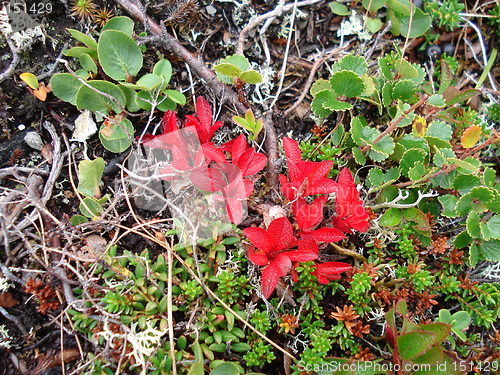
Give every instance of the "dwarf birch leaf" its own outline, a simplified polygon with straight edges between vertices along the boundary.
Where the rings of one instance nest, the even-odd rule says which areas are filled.
[[[249,70],[242,72],[239,77],[242,80],[246,83],[251,84],[257,84],[262,82],[263,80],[263,76],[258,72],[254,70]]]
[[[324,107],[323,104],[336,100],[336,96],[333,91],[329,90],[324,90],[317,93],[313,100],[311,104],[311,108],[316,116],[323,118],[327,117],[334,111]]]
[[[467,218],[466,223],[467,233],[473,238],[481,238],[481,231],[479,225],[479,215],[475,212],[470,212],[470,213]]]
[[[492,235],[492,238],[496,239],[500,239],[500,215],[497,214],[492,217],[488,220],[487,225]]]
[[[493,240],[489,241],[483,241],[479,243],[479,250],[484,258],[485,260],[493,262],[500,262],[500,241],[498,240]]]
[[[400,162],[401,171],[404,176],[409,177],[410,168],[414,167],[415,163],[418,161],[426,160],[424,159],[428,156],[426,152],[420,149],[416,148],[411,148],[413,149],[406,150],[403,155]]]
[[[131,37],[120,31],[114,30],[107,30],[102,32],[98,43],[97,50],[100,63],[104,72],[113,79],[119,81],[126,81],[131,77],[135,77],[143,65],[143,58],[142,53],[138,45]]]
[[[463,132],[461,139],[461,144],[463,148],[471,148],[477,143],[480,138],[482,133],[482,129],[478,126],[476,125],[472,125]]]
[[[348,110],[353,108],[352,104],[342,101],[336,100],[332,100],[324,103],[323,102],[323,107],[328,110],[335,111],[341,111]]]
[[[243,72],[240,68],[233,64],[227,63],[221,63],[214,66],[214,70],[219,73],[223,74],[230,77],[239,77],[239,75]]]
[[[359,76],[363,76],[367,71],[368,65],[364,57],[360,56],[355,56],[350,54],[343,57],[334,64],[332,71],[334,73],[347,70],[355,73]]]
[[[427,172],[427,171],[423,163],[423,162],[419,161],[415,162],[414,166],[409,169],[408,173],[408,177],[413,181],[419,181]]]
[[[445,106],[445,102],[441,94],[432,94],[428,99],[428,104],[440,108]]]
[[[464,231],[457,235],[454,241],[454,245],[459,249],[461,249],[471,244],[473,240],[469,235],[465,229]]]
[[[342,70],[334,73],[330,79],[330,84],[332,89],[338,96],[342,96],[350,98],[362,95],[365,89],[365,85],[362,79],[357,74],[352,71],[348,70]]]
[[[392,89],[392,100],[399,100],[408,101],[412,99],[415,95],[416,90],[416,86],[413,81],[408,79],[403,79],[405,80],[400,80],[395,83]]]
[[[479,185],[481,185],[481,181],[479,177],[474,175],[458,175],[453,181],[453,189],[458,190],[460,194],[464,195],[464,194],[468,193],[471,189]]]
[[[446,217],[456,217],[457,215],[456,211],[456,207],[458,200],[459,199],[455,196],[450,194],[446,194],[448,195],[439,196],[438,199],[441,204],[443,208],[443,210],[441,214]]]
[[[486,185],[488,187],[493,187],[496,181],[496,172],[493,168],[489,167],[485,167],[487,168],[484,168],[483,175],[484,185]]]
[[[322,91],[327,90],[331,90],[330,82],[328,80],[320,78],[316,81],[313,84],[310,89],[310,94],[314,97],[312,98],[316,97],[316,94]]]
[[[352,151],[354,157],[357,164],[361,165],[365,165],[366,163],[366,158],[363,152],[358,148],[353,148]]]
[[[438,138],[445,141],[450,141],[452,138],[452,131],[451,126],[447,124],[443,121],[432,121],[428,128],[427,129],[426,136]]]

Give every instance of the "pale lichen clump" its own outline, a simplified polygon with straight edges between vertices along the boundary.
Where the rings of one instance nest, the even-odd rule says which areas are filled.
[[[353,9],[351,13],[348,20],[346,19],[342,21],[340,29],[337,32],[337,36],[342,37],[350,35],[357,35],[359,39],[363,41],[371,39],[372,35],[369,30],[365,28],[364,23],[363,16],[356,13]]]

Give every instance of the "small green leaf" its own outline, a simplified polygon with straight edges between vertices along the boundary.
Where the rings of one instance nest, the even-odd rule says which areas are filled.
[[[471,189],[477,186],[481,185],[481,181],[479,177],[474,175],[457,175],[453,182],[453,187],[454,189],[459,191],[459,193],[463,195],[468,193]]]
[[[349,110],[353,108],[352,104],[348,103],[344,101],[336,100],[332,100],[327,102],[323,103],[323,108],[333,111],[340,111]]]
[[[242,70],[237,66],[233,64],[227,63],[221,63],[214,66],[214,70],[218,73],[220,73],[230,77],[239,77],[242,72]]]
[[[363,154],[359,148],[353,148],[352,150],[353,156],[357,164],[361,165],[365,165],[366,163],[366,158],[364,152]]]
[[[470,212],[470,213],[467,218],[466,222],[467,232],[471,238],[482,238],[481,233],[481,231],[479,225],[479,219],[480,221],[479,215],[475,212]]]
[[[99,157],[92,161],[88,160],[83,160],[79,163],[78,168],[78,191],[84,195],[88,197],[100,197],[100,190],[99,186],[104,169],[105,164],[103,158]]]
[[[113,30],[108,30],[101,33],[98,44],[97,50],[100,63],[104,72],[113,79],[119,81],[128,81],[131,77],[135,77],[143,65],[143,58],[141,50],[135,41],[129,36],[121,31]]]
[[[487,223],[488,228],[491,233],[493,239],[500,239],[500,215],[496,214],[489,219]]]
[[[132,144],[132,140],[134,133],[134,128],[132,123],[128,119],[124,118],[118,123],[113,121],[108,124],[103,124],[100,129],[99,133],[99,137],[104,147],[108,150],[114,153],[120,153],[126,150]]]
[[[434,107],[438,107],[440,108],[445,106],[445,102],[441,94],[432,94],[428,99],[428,104],[434,106]]]
[[[458,249],[461,249],[471,244],[473,240],[465,230],[455,237],[454,244]]]
[[[483,179],[485,186],[489,187],[493,187],[496,182],[496,172],[493,168],[489,167],[485,167],[483,173]]]
[[[436,120],[431,122],[431,123],[427,129],[426,136],[438,138],[445,141],[450,141],[452,138],[452,130],[451,126],[447,124],[443,121],[436,121]]]
[[[414,79],[418,77],[419,75],[418,70],[409,62],[405,59],[401,58],[396,62],[395,63],[395,67],[397,71],[403,79]]]
[[[362,3],[363,7],[371,13],[375,13],[376,12],[382,7],[385,5],[385,0],[363,0]]]
[[[243,81],[248,84],[257,84],[262,82],[263,80],[263,76],[258,72],[254,70],[248,70],[243,72],[242,72],[239,77]]]
[[[416,162],[421,162],[426,160],[427,154],[424,150],[416,148],[411,148],[413,149],[406,150],[403,155],[400,161],[401,172],[404,176],[409,177],[409,173],[410,169],[414,167]]]
[[[240,375],[240,371],[236,365],[234,363],[226,362],[227,363],[223,363],[216,367],[211,371],[209,375]]]
[[[336,95],[330,90],[322,90],[324,91],[317,92],[311,104],[311,108],[314,114],[319,117],[324,118],[329,116],[332,112],[332,110],[326,109],[322,104],[336,100]]]
[[[449,86],[444,90],[442,94],[447,106],[452,106],[452,105],[472,98],[480,94],[480,90],[472,89],[461,91],[453,86]]]
[[[324,79],[318,79],[318,80],[314,82],[312,86],[311,85],[310,93],[313,97],[314,98],[318,92],[320,92],[326,90],[331,90],[330,84],[328,80]]]
[[[390,227],[397,226],[401,221],[403,217],[403,213],[401,209],[397,208],[388,208],[380,218],[379,223],[383,226]]]
[[[360,56],[356,56],[349,54],[340,59],[333,65],[332,72],[334,73],[346,70],[351,71],[355,73],[359,76],[362,76],[367,73],[368,65],[364,57]]]
[[[156,75],[161,76],[164,80],[167,85],[170,81],[172,76],[172,66],[169,60],[165,59],[163,59],[159,61],[154,65],[152,73]]]
[[[92,72],[93,74],[97,74],[97,66],[95,62],[88,53],[84,53],[79,56],[79,61],[83,69],[84,69],[88,72]]]
[[[75,226],[88,222],[88,218],[82,215],[74,215],[70,218],[70,222]]]
[[[31,88],[33,89],[37,89],[39,87],[39,83],[35,75],[31,73],[21,73],[19,77],[24,82]]]
[[[80,212],[85,216],[93,220],[97,218],[99,216],[104,212],[104,210],[100,202],[96,199],[89,197],[85,197],[79,206]]]
[[[111,19],[105,24],[101,30],[101,32],[103,32],[107,30],[115,30],[120,31],[127,35],[131,37],[133,33],[134,23],[129,17],[123,16],[118,16]]]
[[[374,192],[382,189],[396,181],[400,176],[400,171],[398,167],[394,167],[389,169],[384,173],[381,169],[376,168],[372,168],[369,172],[367,178],[367,183],[370,188],[370,192]]]
[[[413,181],[418,181],[427,174],[427,170],[423,162],[419,161],[418,161],[409,169],[408,173],[408,177]]]
[[[402,36],[409,38],[415,38],[420,36],[426,33],[429,29],[431,25],[431,15],[424,13],[420,8],[413,7],[414,11],[413,16],[406,16],[400,18],[400,31]]]
[[[362,95],[365,89],[365,85],[362,79],[357,74],[352,71],[348,70],[342,70],[334,73],[330,79],[330,84],[332,89],[338,96],[342,96],[350,98]]]
[[[405,16],[410,16],[411,12],[410,11],[410,1],[408,0],[386,0],[386,5],[395,12]]]
[[[453,164],[457,165],[459,168],[459,172],[465,174],[471,174],[476,172],[479,166],[468,161],[462,160],[455,158],[448,158],[447,160]]]
[[[366,26],[369,31],[373,34],[378,32],[382,27],[382,22],[378,19],[366,18]]]
[[[442,206],[443,206],[443,210],[441,214],[446,217],[456,217],[457,215],[456,210],[456,206],[458,201],[457,197],[453,195],[447,194],[448,195],[443,195],[438,197],[438,199]]]
[[[64,101],[76,105],[76,101],[77,93],[80,88],[83,84],[78,78],[69,73],[57,73],[52,76],[50,81],[50,85],[54,94],[59,98]]]
[[[166,90],[162,92],[169,97],[172,101],[180,105],[185,105],[186,103],[186,99],[185,95],[178,91],[174,90]]]
[[[398,80],[394,85],[392,89],[392,100],[398,100],[409,101],[415,96],[416,92],[416,87],[415,83],[411,80],[406,79],[404,80]]]
[[[333,1],[335,2],[330,3],[330,8],[333,13],[338,15],[345,16],[350,14],[350,12],[348,8],[344,5],[340,3]]]
[[[92,37],[85,34],[77,30],[68,28],[67,30],[73,38],[84,44],[87,47],[91,49],[97,49],[97,43]]]
[[[105,114],[109,114],[112,112],[117,113],[121,113],[126,104],[126,98],[122,90],[117,86],[107,81],[95,80],[88,83],[89,87],[85,85],[81,85],[76,96],[76,105],[79,110],[87,109],[93,112],[100,112]],[[100,94],[96,91],[102,92],[116,99],[116,101],[112,100],[108,97]]]

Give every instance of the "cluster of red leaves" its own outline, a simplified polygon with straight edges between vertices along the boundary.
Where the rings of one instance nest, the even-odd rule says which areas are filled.
[[[285,197],[292,202],[292,210],[299,229],[296,238],[291,223],[287,218],[278,218],[271,222],[266,230],[262,228],[247,228],[242,231],[253,245],[248,252],[248,257],[254,264],[265,267],[262,274],[262,290],[264,298],[270,298],[280,278],[286,275],[292,270],[293,262],[301,262],[318,260],[318,242],[336,242],[345,238],[345,233],[351,233],[355,230],[365,232],[368,228],[369,215],[363,207],[353,178],[349,170],[345,168],[340,171],[336,181],[326,177],[333,166],[333,161],[314,162],[303,160],[297,143],[289,138],[284,138],[283,143],[288,165],[288,176],[280,175],[281,190]],[[351,268],[350,264],[339,262],[328,262],[315,265],[314,273],[321,285],[340,278],[339,274]],[[335,193],[335,214],[329,226],[317,228],[324,220],[323,211],[331,193]],[[309,203],[307,196],[317,196]]]
[[[163,117],[162,126],[162,134],[155,136],[146,134],[143,138],[143,144],[148,147],[171,151],[172,161],[161,170],[164,180],[172,180],[187,173],[192,183],[201,190],[214,193],[214,199],[224,202],[228,218],[237,225],[243,218],[243,202],[253,193],[253,182],[245,177],[252,175],[261,171],[267,163],[266,156],[255,151],[255,148],[249,146],[243,134],[218,148],[212,141],[215,132],[223,125],[221,121],[213,122],[212,110],[209,104],[203,97],[199,97],[196,102],[196,115],[188,115],[182,127],[175,111],[167,111]]]

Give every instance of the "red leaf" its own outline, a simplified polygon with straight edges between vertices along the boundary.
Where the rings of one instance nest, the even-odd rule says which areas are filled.
[[[323,205],[328,201],[328,196],[324,195],[319,197],[314,200],[312,204],[308,204],[305,199],[299,197],[292,207],[299,227],[302,231],[308,231],[312,228],[319,224],[323,219]]]
[[[177,123],[177,117],[175,112],[171,110],[167,110],[164,114],[161,125],[162,125],[162,133],[164,134],[179,130]]]
[[[292,227],[289,221],[286,217],[282,217],[272,221],[269,225],[268,230],[269,237],[270,237],[273,244],[274,250],[276,252],[287,248],[292,242],[294,240]]]
[[[252,175],[261,171],[265,166],[267,162],[267,157],[260,153],[255,152],[255,149],[252,147],[245,151],[241,156],[237,164],[240,168],[243,176],[247,176]]]
[[[248,149],[248,145],[246,141],[245,136],[242,134],[232,141],[231,145],[232,163],[237,165],[242,154]],[[224,145],[225,147],[229,142]]]
[[[223,151],[215,146],[212,142],[209,142],[202,144],[203,153],[207,158],[208,159],[207,164],[211,161],[215,161],[217,163],[225,163],[227,162]]]
[[[279,280],[282,275],[282,272],[279,266],[275,263],[271,262],[262,272],[262,291],[264,299],[269,299],[273,292]]]
[[[190,174],[190,179],[192,183],[200,189],[204,191],[211,191],[209,192],[221,191],[227,184],[225,177],[221,170],[213,167],[201,167],[192,170]]]
[[[340,279],[339,273],[344,272],[352,268],[349,264],[341,262],[326,262],[315,266],[315,271],[311,273],[316,276],[320,284],[328,284],[330,280],[336,280]]]
[[[195,108],[197,116],[203,128],[207,130],[211,127],[212,123],[212,112],[210,104],[202,97],[201,96],[197,98],[197,99]]]
[[[297,142],[288,137],[284,137],[283,140],[283,146],[287,159],[288,163],[293,162],[298,164],[301,160],[301,152],[298,146]]]
[[[267,253],[273,252],[272,240],[267,231],[262,228],[256,227],[249,228],[243,229],[243,233],[250,241],[255,247],[262,250]]]
[[[318,254],[316,252],[307,250],[296,250],[292,251],[288,251],[280,254],[287,256],[292,262],[303,262],[315,260],[318,258]]]
[[[267,255],[263,250],[256,248],[252,246],[248,251],[247,255],[250,261],[257,265],[262,266],[268,265],[269,261]]]
[[[336,191],[337,187],[337,184],[333,180],[325,178],[321,178],[323,179],[315,180],[310,180],[310,181],[306,190],[303,194],[305,195],[328,194]]]
[[[243,209],[241,201],[239,199],[230,197],[225,197],[226,203],[226,210],[229,218],[231,222],[237,225],[242,221],[243,217]]]
[[[316,241],[321,242],[337,242],[345,238],[345,235],[339,229],[333,228],[321,228],[310,232],[309,233]]]

